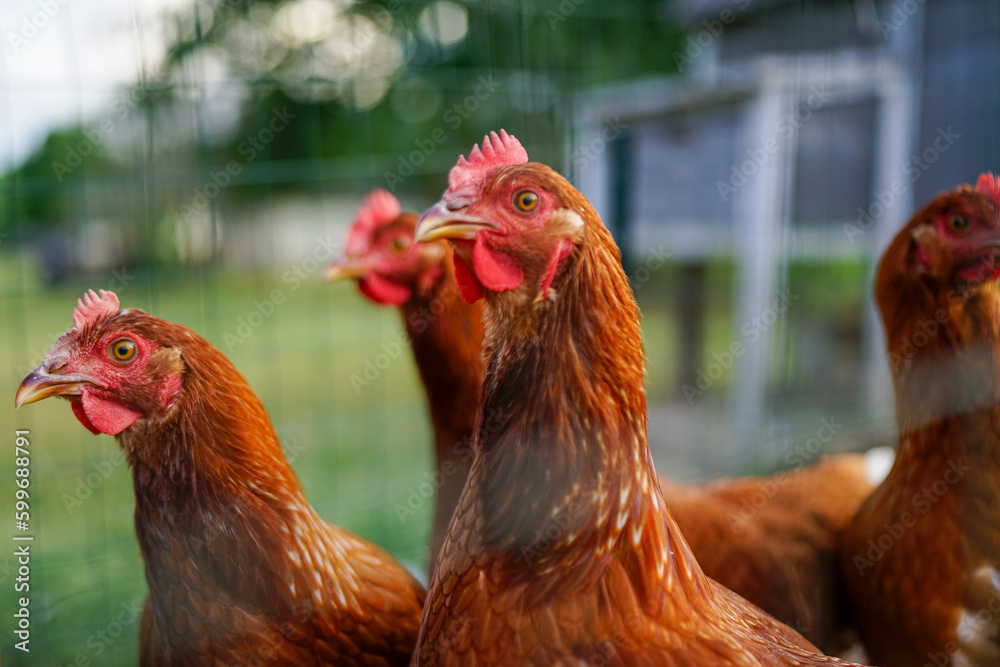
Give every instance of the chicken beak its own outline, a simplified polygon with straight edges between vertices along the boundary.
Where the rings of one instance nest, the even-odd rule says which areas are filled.
[[[370,267],[364,259],[358,258],[344,257],[332,263],[326,268],[324,276],[326,282],[331,283],[337,282],[348,279],[354,279],[362,277],[370,271]]]
[[[473,240],[481,229],[494,229],[494,225],[485,219],[448,210],[443,202],[439,202],[423,214],[416,227],[414,234],[414,242],[429,242],[441,239],[458,239]]]
[[[95,384],[89,379],[77,374],[67,375],[51,375],[45,369],[43,364],[30,373],[21,383],[15,395],[15,410],[24,405],[36,402],[52,396],[61,395],[80,395],[83,385]]]

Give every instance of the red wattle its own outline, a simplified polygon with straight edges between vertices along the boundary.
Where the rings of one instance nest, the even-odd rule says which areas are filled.
[[[412,292],[411,288],[370,273],[359,281],[359,289],[367,297],[378,304],[398,306],[405,305],[411,297]]]
[[[72,409],[74,414],[81,423],[90,431],[94,434],[100,434],[100,431],[91,422],[87,416],[80,399],[76,397],[70,399]]]
[[[456,254],[454,256],[454,262],[455,276],[461,296],[470,305],[484,296],[483,288],[466,262]]]
[[[81,408],[90,424],[90,426],[81,419],[85,426],[94,430],[111,435],[116,435],[135,422],[142,415],[118,403],[96,396],[85,388],[82,393],[82,404]],[[74,412],[80,417],[74,402]]]
[[[485,234],[479,233],[476,238],[472,256],[472,267],[479,282],[484,287],[496,293],[513,289],[521,285],[524,280],[524,275],[521,269],[510,256],[489,246],[485,238]]]

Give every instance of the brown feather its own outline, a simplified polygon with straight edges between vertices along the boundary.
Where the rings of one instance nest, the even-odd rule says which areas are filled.
[[[135,522],[150,594],[140,628],[140,663],[144,665],[218,664],[309,665],[321,662],[351,665],[406,664],[411,653],[424,594],[419,584],[384,551],[338,527],[323,522],[308,504],[284,455],[267,413],[247,383],[222,353],[192,331],[137,310],[122,310],[78,334],[80,341],[62,340],[60,345],[85,344],[109,332],[128,332],[159,345],[147,367],[150,384],[176,374],[182,378],[182,396],[163,414],[149,402],[145,415],[118,436],[133,472],[136,499]],[[143,388],[132,388],[128,400],[143,402]]]
[[[872,659],[890,666],[925,665],[983,666],[1000,664],[1000,372],[1000,292],[994,279],[971,285],[955,278],[955,269],[944,248],[934,244],[934,221],[954,211],[964,211],[996,232],[999,226],[995,202],[965,186],[940,196],[915,215],[886,251],[877,272],[875,294],[882,314],[896,394],[899,450],[894,467],[882,485],[864,502],[841,539],[843,570],[859,630]],[[923,247],[924,257],[933,257],[942,270],[922,268],[917,247]]]
[[[862,455],[846,454],[826,457],[813,465],[780,472],[770,476],[715,480],[701,485],[682,485],[660,480],[664,498],[705,573],[802,633],[808,639],[827,652],[837,652],[856,640],[844,605],[835,545],[839,534],[874,488],[866,474]]]
[[[426,606],[413,665],[568,665],[591,664],[642,665],[794,665],[845,664],[819,654],[801,636],[704,576],[663,501],[647,445],[643,357],[637,309],[612,238],[584,197],[548,167],[532,163],[496,169],[487,179],[479,199],[487,201],[505,182],[524,183],[558,196],[564,209],[583,217],[583,236],[559,268],[548,297],[537,298],[550,258],[525,240],[518,259],[526,280],[517,288],[504,293],[486,292],[487,368],[480,403],[473,468],[448,532]],[[494,428],[482,428],[488,418]]]
[[[851,455],[827,458],[821,464],[765,478],[719,480],[706,485],[678,485],[661,479],[662,491],[684,535],[706,573],[786,623],[791,624],[817,645],[832,650],[848,642],[839,597],[838,571],[833,552],[836,534],[874,487],[866,479],[860,457]],[[472,462],[471,438],[484,364],[482,353],[482,301],[467,305],[458,295],[450,249],[442,259],[443,272],[428,290],[421,290],[414,279],[412,299],[401,309],[428,398],[435,434],[437,469],[444,476],[437,498],[431,553],[437,555]],[[390,224],[412,235],[417,216],[404,212]],[[749,503],[764,487],[769,491],[767,504],[759,508]],[[747,506],[754,510],[749,517],[742,516]]]

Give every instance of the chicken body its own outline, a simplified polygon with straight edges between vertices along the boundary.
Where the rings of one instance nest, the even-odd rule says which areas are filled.
[[[860,508],[843,535],[841,562],[859,632],[873,661],[893,667],[933,665],[959,667],[1000,666],[1000,303],[995,246],[1000,240],[1000,188],[995,177],[983,175],[976,190],[966,186],[941,195],[914,216],[885,252],[877,273],[875,293],[883,317],[895,389],[899,442],[897,459],[887,478]]]
[[[399,308],[428,402],[434,436],[435,476],[439,479],[431,537],[429,565],[432,573],[451,518],[465,484],[473,458],[471,442],[480,387],[485,366],[482,350],[483,329],[481,304],[468,304],[460,297],[455,280],[452,252],[445,242],[415,245],[412,238],[418,214],[402,211],[394,197],[383,190],[376,190],[366,199],[350,232],[344,255],[327,269],[327,280],[356,279],[363,294],[373,302]]]
[[[218,350],[190,330],[136,310],[120,310],[114,293],[90,293],[74,312],[77,326],[58,340],[40,367],[25,379],[17,393],[18,406],[55,394],[68,397],[78,418],[89,430],[117,435],[132,470],[136,500],[136,532],[145,563],[149,597],[140,625],[140,665],[314,665],[318,664],[363,665],[407,664],[414,642],[424,593],[419,584],[382,549],[320,519],[308,504],[284,456],[267,413],[242,376]]]
[[[456,247],[456,271],[465,295],[485,297],[487,366],[475,436],[476,454],[470,476],[449,529],[425,607],[414,665],[800,665],[847,664],[821,655],[799,635],[704,575],[663,501],[647,445],[642,347],[636,306],[612,238],[586,199],[551,168],[528,162],[520,143],[505,134],[488,137],[452,170],[444,199],[421,219],[416,238],[451,238]]]
[[[874,488],[863,454],[842,454],[822,458],[818,463],[766,476],[716,480],[701,484],[675,484],[661,478],[663,497],[704,572],[798,631],[826,652],[838,652],[857,641],[844,601],[836,551],[838,535]]]
[[[860,455],[841,455],[825,458],[821,463],[770,476],[680,485],[661,478],[661,489],[674,517],[705,573],[797,630],[822,648],[833,651],[848,643],[840,601],[837,563],[834,554],[836,534],[875,486],[867,479]],[[443,480],[437,499],[431,549],[431,573],[472,462],[471,438],[483,373],[482,299],[469,304],[457,294],[451,249],[445,250],[444,241],[411,245],[417,215],[401,211],[397,201],[386,192],[378,190],[370,194],[358,214],[347,242],[345,256],[332,264],[327,273],[330,279],[356,278],[364,296],[376,303],[399,306],[429,401],[434,432],[437,469]],[[766,493],[766,503],[755,505],[760,494]]]

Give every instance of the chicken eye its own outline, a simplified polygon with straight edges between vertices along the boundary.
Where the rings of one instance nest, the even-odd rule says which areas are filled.
[[[136,344],[131,339],[123,338],[112,343],[109,347],[109,355],[113,360],[121,362],[127,362],[132,360],[136,353]]]
[[[953,233],[958,234],[962,234],[966,232],[970,229],[970,221],[968,217],[960,215],[957,215],[950,218],[947,223],[948,229]]]
[[[539,201],[539,197],[533,191],[521,191],[514,196],[514,205],[521,211],[526,212],[530,212],[537,208]]]
[[[394,252],[399,253],[403,252],[408,248],[410,244],[405,238],[401,237],[397,237],[390,242],[390,247]]]

